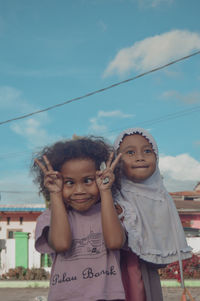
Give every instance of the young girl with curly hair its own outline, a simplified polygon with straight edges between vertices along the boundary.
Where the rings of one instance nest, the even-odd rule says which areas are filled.
[[[85,137],[81,139],[58,142],[49,147],[45,147],[38,155],[32,168],[36,175],[35,181],[39,184],[40,190],[50,202],[50,208],[40,215],[37,221],[35,247],[41,253],[51,254],[53,261],[51,273],[48,301],[85,301],[124,300],[125,296],[121,277],[119,259],[119,249],[124,245],[125,239],[124,231],[115,209],[112,197],[111,188],[115,178],[113,171],[120,158],[121,154],[112,162],[113,154],[110,155],[111,148],[100,138]],[[107,162],[105,170],[101,171],[100,166],[103,161]]]

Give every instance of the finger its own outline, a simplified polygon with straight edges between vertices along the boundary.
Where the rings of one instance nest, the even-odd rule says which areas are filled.
[[[57,172],[47,171],[46,175],[45,173],[44,184],[56,184],[57,179],[58,180],[61,180],[62,178],[62,176]]]
[[[103,184],[107,184],[109,181],[110,172],[108,170],[106,171],[97,171],[96,174],[96,180],[100,180],[99,179],[101,180]]]
[[[33,161],[37,164],[44,174],[48,173],[47,172],[47,170],[45,166],[37,159],[36,159]]]
[[[45,175],[47,175],[45,176],[53,179],[56,179],[61,178],[61,174],[57,171],[51,170],[52,171],[47,171]]]
[[[110,181],[111,180],[107,177],[105,177],[102,182],[104,185],[109,183]]]
[[[49,171],[53,171],[52,165],[50,163],[46,155],[45,156],[44,154],[43,159],[47,167],[48,172]]]
[[[96,173],[96,177],[100,177],[103,173],[103,171],[99,170],[97,170]]]
[[[101,176],[102,183],[105,184],[109,183],[112,179],[113,177],[113,170],[112,172],[111,168],[107,169],[106,169]]]
[[[120,152],[112,163],[110,167],[113,172],[120,159],[122,155]]]
[[[114,152],[111,152],[108,159],[106,163],[107,168],[109,168],[111,165],[112,159],[113,161]]]

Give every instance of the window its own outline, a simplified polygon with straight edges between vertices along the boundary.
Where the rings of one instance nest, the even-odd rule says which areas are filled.
[[[8,231],[8,238],[10,239],[14,238],[14,232],[12,231]]]
[[[52,260],[49,254],[41,254],[41,267],[51,267],[52,263]]]
[[[184,200],[189,200],[187,201],[191,200],[194,200],[194,198],[192,197],[186,196],[185,195]]]
[[[14,237],[14,232],[22,232],[22,230],[20,229],[8,229],[7,232],[7,238],[9,239],[13,239]]]
[[[184,230],[186,237],[200,237],[200,229],[196,228],[184,227]]]
[[[10,223],[11,218],[9,217],[7,217],[7,225],[11,224]]]

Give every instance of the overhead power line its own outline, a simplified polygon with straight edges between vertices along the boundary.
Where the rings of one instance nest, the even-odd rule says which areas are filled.
[[[141,124],[150,126],[156,123],[157,123],[169,120],[174,119],[185,116],[186,115],[194,113],[199,111],[200,110],[200,106],[195,106],[195,107],[185,110],[183,110],[169,114],[163,116],[150,120],[142,122],[141,123]]]
[[[164,65],[155,68],[145,72],[138,75],[119,82],[113,84],[98,90],[93,91],[81,96],[73,98],[64,102],[50,106],[46,108],[36,111],[23,115],[13,118],[0,122],[0,126],[1,125],[14,121],[26,118],[43,112],[51,110],[56,108],[76,101],[81,100],[90,96],[103,92],[107,90],[118,86],[128,82],[132,81],[149,74],[160,70],[165,68],[176,63],[187,59],[198,54],[200,54],[200,50],[191,54],[172,61]]]
[[[151,126],[151,125],[166,121],[182,117],[187,115],[190,114],[194,113],[199,112],[200,108],[200,105],[189,109],[179,111],[172,113],[167,114],[153,119],[151,119],[144,121],[140,121],[140,125],[143,126]],[[100,134],[102,134],[102,135],[107,133],[110,132],[114,132],[121,131],[122,128],[118,128],[118,129],[107,130],[106,132]],[[134,125],[133,123],[131,126],[131,127],[136,126],[139,124]],[[129,127],[128,125],[127,128]],[[124,129],[124,126],[123,127]]]
[[[150,126],[154,124],[170,120],[178,118],[185,116],[189,114],[195,113],[200,111],[200,105],[192,108],[187,109],[164,115],[161,116],[156,118],[143,121],[140,122],[140,125],[146,126]],[[1,158],[6,159],[12,157],[16,158],[18,155],[22,155],[26,153],[30,155],[31,152],[32,156],[35,152],[28,150],[30,151],[26,151],[9,153],[0,154],[0,160]],[[112,129],[105,131],[107,132],[101,132],[100,135],[102,135],[113,132],[118,132],[122,130],[122,128],[114,128],[116,129]],[[136,126],[138,125],[131,124],[131,127]],[[130,127],[128,124],[127,128]]]

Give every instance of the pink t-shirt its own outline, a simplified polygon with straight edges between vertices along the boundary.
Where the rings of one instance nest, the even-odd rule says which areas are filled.
[[[78,212],[74,210],[69,211],[69,220],[72,231],[73,239],[71,250],[60,253],[55,253],[53,249],[48,245],[46,231],[42,231],[50,226],[50,211],[48,209],[39,216],[36,227],[36,239],[35,248],[41,253],[48,253],[52,255],[53,261],[51,273],[50,286],[48,301],[85,301],[108,300],[124,300],[125,298],[123,286],[121,278],[119,259],[119,251],[106,249],[102,233],[101,216],[101,205],[99,202],[86,212]]]

